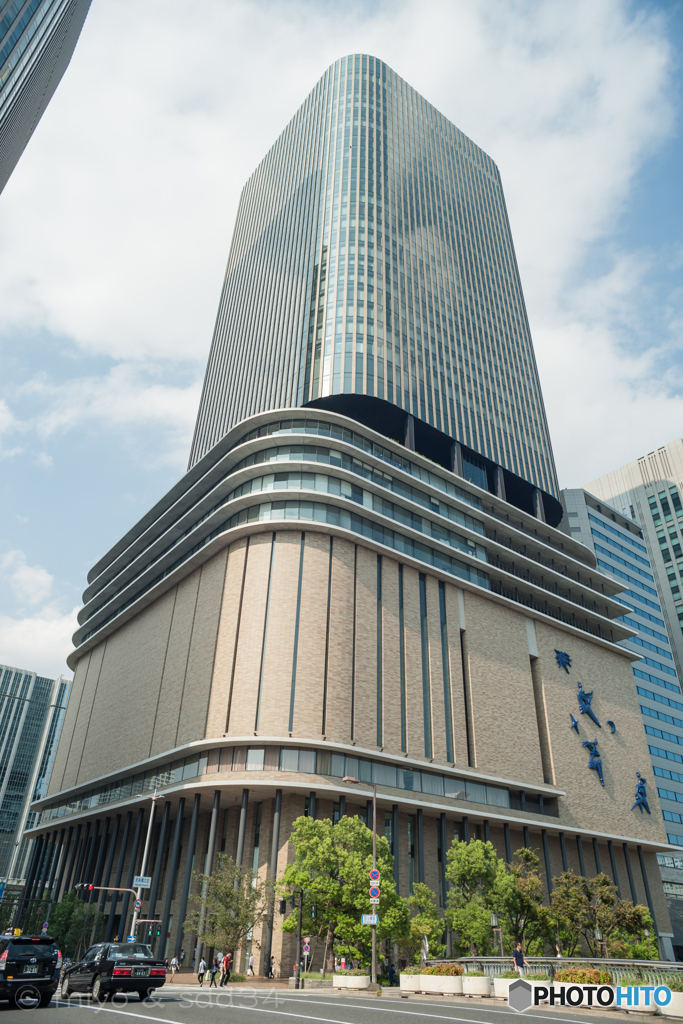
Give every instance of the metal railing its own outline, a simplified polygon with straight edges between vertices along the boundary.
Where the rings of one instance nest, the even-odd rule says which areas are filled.
[[[623,984],[625,979],[635,979],[638,984],[663,983],[667,977],[680,974],[683,980],[683,963],[664,961],[654,961],[605,958],[557,957],[539,957],[525,956],[530,968],[527,974],[540,973],[547,974],[553,980],[556,972],[572,966],[583,967],[591,967],[609,972],[615,984]],[[492,978],[499,977],[502,973],[513,969],[513,961],[511,957],[465,957],[454,959],[429,959],[429,965],[457,963],[464,967],[465,971],[471,968],[482,970]]]

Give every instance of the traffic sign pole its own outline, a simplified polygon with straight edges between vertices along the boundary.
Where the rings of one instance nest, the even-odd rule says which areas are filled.
[[[373,784],[373,871],[372,877],[374,878],[377,871],[376,849],[377,829],[376,788],[376,784]],[[377,924],[372,924],[372,976],[371,980],[373,985],[377,985]],[[379,884],[379,879],[376,883]]]
[[[149,795],[152,803],[141,869],[139,875],[145,876],[150,849],[156,809],[156,800],[160,798],[155,790],[153,795]],[[136,891],[136,899],[131,928],[131,934],[136,936],[136,927],[140,909],[142,905],[141,899],[142,893],[142,888],[138,887]],[[125,922],[121,922],[121,930],[124,931]]]

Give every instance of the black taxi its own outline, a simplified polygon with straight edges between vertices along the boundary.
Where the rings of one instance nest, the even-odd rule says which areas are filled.
[[[63,971],[60,993],[63,999],[68,999],[72,993],[90,993],[96,1001],[104,1002],[117,992],[137,993],[141,1000],[153,995],[156,989],[164,985],[166,974],[165,961],[155,958],[149,946],[139,942],[97,943],[89,948],[81,960],[69,964]]]
[[[53,996],[57,990],[62,963],[62,956],[54,939],[46,935],[37,936],[23,935],[2,935],[0,939],[0,999],[7,999],[26,1008],[34,1006],[48,1007]]]

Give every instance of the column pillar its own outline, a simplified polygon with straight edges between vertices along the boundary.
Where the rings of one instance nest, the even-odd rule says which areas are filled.
[[[87,822],[84,835],[79,852],[73,882],[75,885],[83,881],[82,874],[83,866],[87,849],[91,827],[91,822]]]
[[[373,828],[373,803],[371,799],[367,801],[366,808],[366,820],[367,826],[371,831]]]
[[[567,853],[566,849],[565,838],[564,832],[560,832],[559,835],[560,847],[563,867],[563,871],[566,872],[569,870]]]
[[[183,943],[183,927],[186,915],[189,892],[192,880],[192,865],[195,850],[201,794],[196,792],[194,798],[189,837],[186,860],[185,873],[183,885],[176,937],[175,956],[179,958]]]
[[[316,793],[312,790],[309,795],[309,817],[315,821],[317,809],[316,802]]]
[[[399,845],[398,836],[399,832],[398,813],[398,804],[392,804],[392,844],[393,866],[393,871],[396,888],[396,892],[399,893],[399,880],[400,876],[399,867]]]
[[[238,837],[236,857],[236,865],[241,868],[243,860],[245,842],[246,828],[246,823],[249,789],[243,788],[238,831]]]
[[[339,801],[339,812],[340,820],[346,814],[345,799],[345,794],[341,794]]]
[[[495,488],[494,492],[496,496],[506,502],[506,493],[503,469],[500,465],[497,465],[494,470],[494,480]]]
[[[55,896],[53,888],[56,873],[63,851],[63,842],[66,829],[62,828],[52,861],[52,863],[48,877],[46,888],[51,891],[51,899],[55,901]]]
[[[553,891],[553,884],[551,872],[550,858],[547,832],[544,828],[541,833],[544,859],[547,882],[548,893],[549,899]]]
[[[39,836],[34,842],[30,857],[25,886],[17,907],[13,926],[18,928],[24,906],[29,897],[38,863],[41,854],[44,841],[44,836]]]
[[[277,878],[277,865],[279,849],[279,841],[282,798],[282,789],[277,789],[275,793],[271,845],[269,869],[269,877],[272,883]],[[274,921],[274,892],[270,891],[264,950],[263,967],[264,977],[269,977],[270,971],[270,961],[272,950],[272,937]]]
[[[576,837],[576,842],[580,868],[580,872],[583,877],[587,877],[586,873],[585,864],[582,845],[582,840],[581,836],[577,834]]]
[[[505,822],[504,825],[505,854],[507,864],[508,863],[511,863],[512,857],[511,844],[509,823]]]
[[[488,819],[483,820],[484,838],[484,842],[490,842],[490,823]]]
[[[423,883],[425,878],[424,865],[424,847],[423,824],[423,813],[422,808],[418,808],[417,813],[417,835],[418,857],[418,881]]]
[[[121,815],[119,813],[115,819],[114,827],[109,846],[109,851],[103,879],[104,886],[108,886],[110,878],[121,819]],[[106,904],[107,888],[101,892],[99,907],[99,913],[103,916]]]
[[[599,874],[602,872],[600,855],[599,852],[598,842],[596,837],[592,837],[592,841],[593,851],[596,868],[596,873]]]
[[[52,833],[48,833],[46,837],[41,856],[40,865],[36,877],[31,896],[39,901],[42,895],[45,877],[47,872],[49,858],[52,847]]]
[[[144,817],[144,807],[140,807],[138,811],[133,843],[127,876],[126,887],[130,889],[136,872],[135,871]],[[125,941],[128,910],[131,894],[125,891],[123,898],[119,929],[120,928],[121,941]]]
[[[110,816],[105,819],[104,830],[102,834],[93,875],[93,884],[99,887],[101,880],[103,867],[109,836]],[[94,903],[97,895],[97,890],[93,890],[90,894],[89,903]]]
[[[69,827],[66,844],[61,862],[59,873],[56,884],[55,891],[55,899],[60,899],[60,893],[69,853],[73,834],[73,825]]]
[[[93,865],[97,840],[99,835],[100,825],[100,818],[95,821],[95,827],[92,839],[88,853],[84,871],[83,881],[89,884],[94,884],[93,871]],[[92,902],[89,898],[87,902]]]
[[[167,881],[167,889],[157,956],[164,959],[167,937],[174,883],[179,854],[183,825],[183,819],[185,803],[185,798],[181,797],[179,801],[175,825],[173,841]]]
[[[621,900],[622,896],[618,875],[615,856],[612,841],[608,839],[608,849],[610,858],[611,868],[615,885],[617,886],[618,896]]]
[[[630,889],[632,901],[634,905],[637,904],[637,898],[633,874],[630,859],[629,851],[627,843],[623,843],[623,849]]]
[[[404,434],[404,443],[405,447],[412,451],[415,451],[414,417],[408,412],[405,419]]]
[[[121,843],[114,888],[120,888],[128,841],[132,819],[132,811],[128,811],[126,817]],[[118,892],[114,891],[112,894],[110,912],[105,933],[104,942],[110,942],[112,938],[116,908],[119,896]]]
[[[468,816],[463,816],[462,821],[462,838],[465,843],[469,843],[470,839],[469,832],[469,821]]]
[[[536,487],[533,492],[533,506],[534,516],[542,522],[546,523],[546,520],[542,492]]]
[[[525,848],[530,849],[530,839],[529,830],[527,826],[523,826],[523,840]]]
[[[460,477],[464,477],[462,450],[461,444],[457,441],[453,441],[450,447],[450,463],[449,467],[452,472]]]
[[[64,884],[64,895],[70,890],[76,858],[79,847],[80,838],[82,830],[82,823],[77,826],[75,839],[67,872]]]
[[[654,930],[659,942],[659,935],[654,908],[651,896],[648,878],[647,874],[641,845],[637,845],[637,850],[646,896],[648,906],[653,922]]]
[[[150,895],[148,915],[151,919],[155,917],[157,899],[160,883],[161,874],[163,863],[163,858],[171,806],[170,801],[166,801],[165,804],[161,822],[158,840],[154,873]]]

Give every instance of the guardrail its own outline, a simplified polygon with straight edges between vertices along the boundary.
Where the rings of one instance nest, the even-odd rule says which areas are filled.
[[[653,961],[605,958],[541,957],[525,957],[530,966],[530,973],[537,972],[548,974],[552,980],[557,971],[573,966],[591,967],[609,971],[616,984],[622,984],[625,977],[635,978],[644,984],[654,983],[658,984],[674,974],[680,974],[683,979],[683,963],[667,961]],[[511,957],[466,957],[454,959],[431,958],[427,961],[429,965],[458,963],[467,970],[470,966],[482,970],[494,978],[513,968],[513,961]]]

